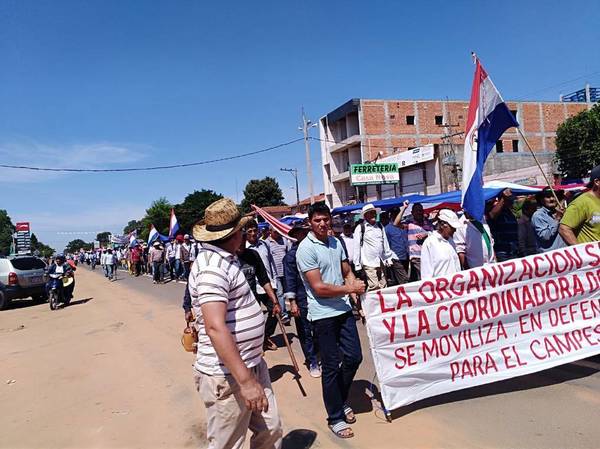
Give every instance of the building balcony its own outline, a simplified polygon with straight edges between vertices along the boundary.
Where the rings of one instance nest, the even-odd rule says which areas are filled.
[[[334,182],[339,182],[348,181],[350,178],[350,173],[347,169],[347,171],[340,173],[331,177],[331,182],[336,183]]]
[[[348,149],[348,148],[362,143],[362,138],[360,134],[356,134],[328,147],[329,153],[334,153],[342,151]]]

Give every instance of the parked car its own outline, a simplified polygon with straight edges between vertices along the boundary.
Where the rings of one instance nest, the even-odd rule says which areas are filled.
[[[46,300],[46,286],[47,277],[45,273],[47,265],[41,258],[33,256],[10,256],[6,258],[0,258],[0,283],[4,284],[3,298],[0,302],[0,310],[6,308],[11,300],[31,297],[36,301],[42,302]]]
[[[6,288],[4,284],[0,282],[0,310],[4,309],[9,301],[6,298],[6,293],[5,295]]]

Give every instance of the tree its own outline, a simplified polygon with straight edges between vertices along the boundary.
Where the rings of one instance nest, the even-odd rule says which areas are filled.
[[[182,203],[175,206],[175,213],[177,217],[179,225],[184,232],[190,233],[194,224],[204,216],[205,209],[212,203],[224,197],[211,190],[202,189],[187,195]]]
[[[15,228],[6,210],[0,210],[0,255],[7,256],[10,252],[12,241],[12,236],[15,231]]]
[[[123,231],[124,234],[128,234],[135,230],[141,231],[141,230],[143,226],[142,222],[137,220],[130,220],[124,228]]]
[[[166,198],[162,197],[152,203],[150,207],[146,211],[146,215],[141,221],[141,229],[139,235],[141,239],[146,240],[148,239],[149,230],[152,223],[160,234],[168,234],[171,208],[173,207],[169,201]]]
[[[36,235],[33,232],[31,235],[31,249],[33,254],[43,257],[49,257],[54,254],[55,250],[49,246],[39,241]]]
[[[600,105],[595,105],[592,109],[584,111],[568,119],[558,127],[556,141],[556,158],[560,172],[568,178],[582,178],[586,177],[590,169],[600,164]]]
[[[65,248],[65,252],[72,253],[77,253],[82,248],[85,250],[91,250],[93,247],[93,243],[87,243],[84,241],[80,239],[76,239],[71,241],[67,244]]]
[[[252,204],[262,207],[267,206],[272,206],[283,205],[283,194],[276,179],[271,177],[266,177],[261,180],[253,179],[247,184],[244,190],[244,198],[241,204],[241,208],[246,212],[250,211]]]
[[[111,232],[106,231],[97,234],[96,239],[102,246],[104,246],[109,243]]]

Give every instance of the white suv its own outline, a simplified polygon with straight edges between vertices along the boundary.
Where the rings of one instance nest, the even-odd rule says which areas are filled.
[[[46,288],[45,288],[47,277],[45,273],[47,266],[43,260],[34,256],[10,256],[7,258],[0,258],[0,282],[5,287],[2,295],[0,295],[0,310],[6,308],[12,299],[26,298],[31,297],[35,300],[41,302],[46,300]]]

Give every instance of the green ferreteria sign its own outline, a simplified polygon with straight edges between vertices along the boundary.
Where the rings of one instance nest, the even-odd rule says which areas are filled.
[[[369,164],[351,164],[351,184],[354,185],[376,184],[395,183],[399,181],[398,163],[371,163]]]

